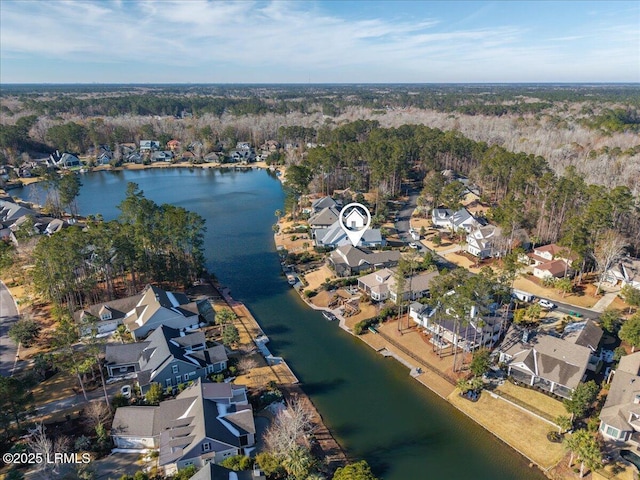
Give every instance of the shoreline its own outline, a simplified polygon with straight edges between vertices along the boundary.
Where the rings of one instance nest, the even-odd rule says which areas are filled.
[[[267,363],[285,394],[285,398],[297,398],[307,405],[311,412],[311,416],[316,427],[315,437],[324,457],[320,458],[326,464],[329,471],[334,472],[338,468],[348,464],[349,458],[343,448],[326,425],[322,416],[311,399],[304,391],[296,375],[283,357],[273,357],[266,346],[269,340],[259,323],[244,303],[232,298],[229,288],[211,280],[210,284],[219,294],[224,303],[237,314],[238,320],[247,332]]]
[[[178,162],[174,163],[166,162],[155,162],[151,164],[125,164],[119,167],[113,167],[109,165],[103,165],[92,167],[82,167],[88,170],[80,173],[80,170],[68,170],[80,174],[104,171],[122,171],[129,170],[133,171],[138,170],[175,168],[184,169],[231,169],[250,170],[254,169],[267,170],[274,172],[280,172],[278,178],[282,183],[286,174],[286,166],[282,165],[276,165],[272,166],[268,165],[263,161],[248,164],[230,163],[211,162],[196,164],[191,164],[187,162]],[[27,178],[20,178],[19,181],[23,187],[31,184],[40,182],[42,177],[29,177]]]
[[[472,415],[470,411],[463,409],[456,403],[449,399],[457,390],[455,383],[435,367],[413,355],[387,335],[378,333],[377,335],[367,332],[361,335],[357,335],[347,326],[345,318],[336,310],[315,305],[303,295],[303,288],[293,288],[305,304],[313,310],[331,312],[338,318],[340,328],[359,339],[366,345],[384,357],[390,357],[407,368],[410,376],[450,405],[518,454],[529,463],[529,467],[536,467],[546,478],[551,478],[550,473],[557,465],[546,466],[542,465],[514,445],[508,439],[504,438],[487,424]],[[500,396],[492,392],[484,391],[485,395],[504,401]],[[274,243],[278,248],[277,234],[274,234]]]

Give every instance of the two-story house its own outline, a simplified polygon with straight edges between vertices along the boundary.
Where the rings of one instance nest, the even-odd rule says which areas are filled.
[[[159,406],[131,406],[118,408],[115,413],[111,432],[115,446],[120,449],[141,450],[152,448],[159,451],[158,463],[166,475],[171,475],[180,470],[193,465],[198,469],[210,463],[217,464],[229,457],[241,454],[249,454],[255,444],[256,429],[252,409],[247,399],[245,389],[230,383],[212,383],[199,380],[179,394],[175,399],[161,402]]]
[[[605,438],[616,441],[630,442],[638,446],[640,441],[640,351],[621,358],[612,380],[606,400],[600,414],[600,432]]]
[[[123,344],[107,344],[105,352],[105,363],[109,376],[113,378],[134,375],[142,392],[146,392],[152,383],[159,383],[164,388],[175,388],[182,384],[204,377],[209,374],[219,372],[227,368],[228,359],[224,345],[207,346],[204,334],[200,331],[187,333],[165,326],[161,326],[142,342]]]

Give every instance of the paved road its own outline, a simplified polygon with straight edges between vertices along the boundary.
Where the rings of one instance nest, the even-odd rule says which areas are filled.
[[[14,343],[8,336],[8,332],[13,323],[17,322],[18,316],[18,311],[14,300],[5,284],[0,281],[0,374],[4,376],[8,376],[12,375],[15,362],[15,358],[17,353],[17,347]]]
[[[409,194],[409,200],[400,211],[398,215],[398,221],[395,222],[395,228],[397,229],[399,238],[408,243],[413,241],[409,233],[410,227],[410,218],[417,205],[417,198],[420,193],[416,190],[411,190]],[[599,317],[599,312],[592,309],[578,307],[551,299],[547,299],[558,306],[557,310],[564,313],[575,312],[579,313],[585,318],[595,319]],[[431,251],[440,268],[453,269],[456,265],[437,253],[427,248],[420,242],[415,242],[421,246],[420,251],[422,252]],[[453,247],[450,251],[457,251],[460,247]]]
[[[86,403],[83,396],[80,392],[79,394],[61,399],[38,405],[37,406],[37,415],[45,415],[64,410]],[[115,394],[120,392],[121,386],[126,384],[133,385],[133,380],[127,381],[121,381],[107,386],[107,391],[110,401]],[[88,401],[104,401],[104,393],[101,385],[97,388],[87,393]]]

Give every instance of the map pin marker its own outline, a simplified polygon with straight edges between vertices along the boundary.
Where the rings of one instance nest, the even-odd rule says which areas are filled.
[[[359,203],[351,203],[344,206],[340,212],[339,219],[339,223],[341,227],[346,234],[353,246],[356,247],[369,227],[371,222],[371,216],[367,207]]]

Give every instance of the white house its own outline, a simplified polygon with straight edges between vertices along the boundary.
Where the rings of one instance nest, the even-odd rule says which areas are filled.
[[[477,227],[473,228],[466,238],[466,248],[467,252],[481,259],[487,258],[492,256],[494,247],[493,242],[497,232],[497,228],[491,224],[484,227]]]
[[[602,281],[616,285],[620,282],[623,285],[630,285],[635,288],[640,289],[640,259],[636,259],[628,257],[622,259],[606,271]]]

